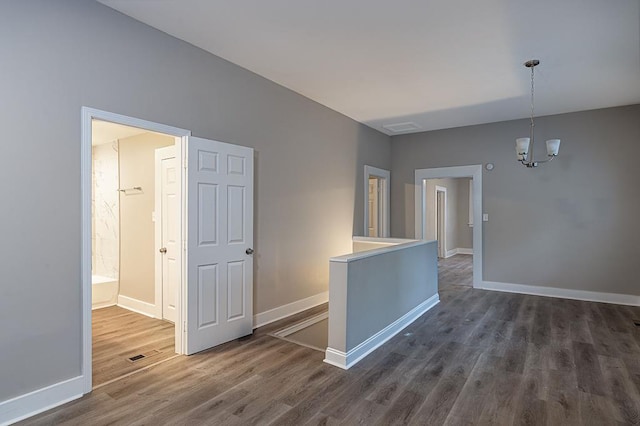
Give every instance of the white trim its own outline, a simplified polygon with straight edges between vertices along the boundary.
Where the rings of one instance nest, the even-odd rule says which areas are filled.
[[[437,242],[438,231],[439,229],[438,217],[439,213],[438,204],[438,192],[444,193],[444,204],[442,222],[442,240],[443,238],[441,249],[438,243],[438,255],[443,254],[445,258],[450,256],[447,249],[447,223],[448,211],[447,192],[447,188],[442,186],[435,185],[434,198],[435,203],[434,210],[434,224],[435,222],[434,235]]]
[[[186,321],[188,312],[187,296],[187,288],[188,284],[187,271],[188,254],[186,237],[188,232],[187,225],[187,186],[188,182],[187,165],[187,147],[189,134],[181,137],[176,142],[176,158],[180,160],[180,182],[176,195],[181,204],[179,209],[180,219],[181,241],[179,249],[182,255],[177,257],[180,261],[179,269],[180,271],[180,283],[175,305],[177,308],[175,326],[175,352],[178,354],[187,354],[187,338],[188,338]]]
[[[352,238],[352,242],[360,242],[369,243],[382,244],[395,245],[410,242],[415,242],[415,239],[397,238],[370,237],[354,236]]]
[[[254,329],[258,328],[279,320],[327,302],[329,301],[329,292],[326,291],[307,298],[274,308],[264,312],[254,315],[253,326]]]
[[[83,396],[84,379],[81,375],[76,377],[66,380],[5,401],[0,402],[0,425],[9,425],[53,408],[79,398]]]
[[[432,241],[420,240],[409,240],[409,242],[397,244],[370,250],[333,257],[329,259],[330,262],[347,263],[370,257],[408,248],[429,243]]]
[[[126,296],[122,295],[118,295],[118,301],[117,305],[122,308],[144,315],[153,318],[162,318],[156,316],[156,305]]]
[[[447,250],[445,254],[445,258],[449,258],[457,254],[458,254],[457,249],[453,249],[451,250]]]
[[[376,349],[381,346],[433,307],[439,303],[439,294],[436,293],[406,314],[346,353],[329,347],[326,349],[324,362],[337,367],[347,370]]]
[[[82,304],[81,308],[82,322],[82,363],[81,370],[84,384],[83,393],[89,393],[92,389],[92,337],[91,310],[92,306],[91,293],[92,289],[91,276],[91,209],[92,137],[92,120],[96,119],[140,128],[160,133],[171,135],[179,138],[176,155],[180,154],[184,164],[183,147],[186,137],[191,135],[191,131],[149,121],[126,116],[83,106],[81,110],[81,150],[80,155],[81,181],[81,256]],[[177,302],[183,307],[177,314],[176,324],[182,324],[186,314],[182,294],[185,290],[186,282],[183,275]],[[184,353],[183,345],[184,343],[182,327],[176,326],[175,349],[177,353]],[[184,229],[184,206],[180,213],[181,229]],[[184,181],[184,167],[183,168],[180,198],[182,200]],[[182,246],[179,252],[185,254]],[[181,268],[186,264],[183,258]]]
[[[388,237],[390,233],[390,203],[389,199],[390,195],[390,171],[366,165],[364,167],[364,184],[363,188],[364,196],[364,235],[368,237],[368,229],[369,215],[368,211],[369,207],[369,193],[368,188],[370,175],[371,176],[382,178],[384,183],[379,200],[382,204],[382,208],[381,208],[383,217],[381,221],[382,227],[380,234],[380,237]]]
[[[93,304],[92,307],[92,311],[94,310],[101,309],[109,307],[115,306],[118,304],[115,302],[102,302],[104,303]]]
[[[455,248],[456,254],[473,255],[473,249],[471,248]]]
[[[469,180],[469,188],[468,207],[469,205],[468,212],[468,225],[469,227],[473,227],[474,223],[474,210],[473,205],[474,207],[473,198],[473,180]]]
[[[591,291],[529,285],[484,281],[480,289],[488,290],[531,295],[595,302],[634,306],[640,306],[640,296],[614,293],[596,292]]]
[[[473,255],[473,249],[471,248],[453,248],[455,249],[447,250],[445,258],[449,258],[455,255],[460,254],[469,255]]]
[[[473,197],[473,214],[475,226],[473,228],[473,287],[481,287],[483,280],[483,236],[482,207],[483,203],[482,196],[482,165],[471,165],[467,166],[462,166],[435,168],[429,169],[415,169],[415,236],[419,239],[424,239],[424,221],[426,210],[424,193],[426,185],[425,179],[472,177]]]

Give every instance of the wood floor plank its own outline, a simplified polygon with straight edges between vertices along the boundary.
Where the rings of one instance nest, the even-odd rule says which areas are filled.
[[[440,274],[450,280],[439,290],[442,302],[347,372],[323,363],[323,353],[272,337],[267,334],[327,309],[325,305],[257,330],[255,334],[188,357],[180,356],[137,371],[131,375],[98,388],[82,398],[19,423],[30,425],[292,425],[353,425],[357,424],[478,425],[544,424],[555,425],[615,425],[640,423],[640,330],[631,320],[640,318],[640,308],[478,290],[467,286],[471,276],[455,281],[461,270],[471,270],[471,256],[463,256],[454,263],[441,262]],[[164,352],[172,339],[171,326],[120,309],[95,311],[96,359],[108,368],[96,367],[96,371],[110,370],[130,349],[117,323],[124,324],[135,338],[134,350],[151,351],[160,343]],[[116,319],[116,324],[109,323],[109,315]],[[450,264],[458,271],[446,271]]]
[[[491,355],[487,352],[480,356],[464,385],[449,414],[447,423],[454,423],[453,419],[462,422],[472,422],[477,421],[480,417],[484,408],[490,397],[496,390],[496,372],[502,368],[502,359]]]
[[[328,405],[322,411],[331,417],[339,419],[343,419],[350,409],[352,404],[367,394],[380,382],[385,378],[393,373],[400,363],[407,358],[402,355],[391,352],[381,363],[379,366],[368,373],[360,380],[356,382],[351,386],[346,389],[339,395]]]
[[[113,306],[92,311],[92,327],[93,385],[97,386],[121,376],[140,370],[149,365],[175,356],[174,343],[174,325],[166,321],[151,318],[127,310],[117,306]],[[132,363],[128,358],[143,353],[146,357]]]
[[[640,424],[640,398],[635,385],[630,378],[630,376],[623,362],[616,358],[600,356],[599,359],[604,378],[607,395],[612,402],[616,409],[616,419],[622,423],[631,424]]]
[[[578,381],[578,389],[583,392],[598,395],[605,395],[603,390],[604,378],[602,374],[596,350],[593,345],[577,342],[574,345],[574,355],[576,363],[576,373]]]
[[[577,383],[574,370],[568,371],[552,371],[547,377],[547,381],[544,391],[544,399],[547,403],[547,416],[548,424],[553,425],[567,425],[569,426],[581,424]]]

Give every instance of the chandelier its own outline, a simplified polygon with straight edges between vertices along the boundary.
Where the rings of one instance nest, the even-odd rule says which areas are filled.
[[[531,107],[530,130],[530,137],[520,138],[516,138],[516,144],[517,160],[527,167],[532,168],[537,167],[539,164],[549,162],[558,155],[560,143],[560,139],[552,139],[546,141],[547,155],[547,159],[538,161],[535,161],[533,157],[534,131],[534,68],[541,63],[536,59],[525,61],[524,66],[531,69]]]

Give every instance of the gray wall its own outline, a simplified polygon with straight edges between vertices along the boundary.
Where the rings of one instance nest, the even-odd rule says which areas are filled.
[[[640,105],[627,106],[536,118],[536,156],[544,156],[544,140],[554,137],[562,139],[559,158],[536,169],[527,169],[515,161],[515,138],[528,135],[528,120],[518,120],[392,137],[392,235],[398,237],[414,237],[414,169],[477,164],[492,162],[496,165],[493,171],[483,170],[483,211],[489,214],[489,221],[484,224],[484,280],[511,283],[605,292],[640,295],[638,251],[640,199],[638,185],[640,181]]]
[[[364,163],[389,170],[390,138],[265,79],[94,2],[82,0],[30,1],[3,1],[0,16],[1,99],[0,124],[6,129],[0,181],[5,202],[0,210],[3,243],[1,247],[2,293],[0,300],[0,366],[0,401],[79,375],[81,366],[80,113],[83,105],[192,130],[194,135],[256,148],[255,227],[255,312],[260,312],[328,290],[328,257],[350,252],[353,229],[363,229],[362,175]]]
[[[469,225],[469,196],[471,179],[467,178],[456,178],[457,186],[457,243],[456,248],[473,248],[473,237],[472,233],[473,229]]]

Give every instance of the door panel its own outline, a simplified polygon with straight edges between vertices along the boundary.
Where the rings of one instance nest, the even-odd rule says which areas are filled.
[[[218,311],[217,309],[219,297],[218,298],[219,289],[218,264],[213,264],[209,265],[198,265],[198,281],[197,285],[198,289],[198,330],[205,327],[218,324]]]
[[[253,245],[253,149],[194,137],[189,137],[187,144],[187,354],[194,353],[252,333],[253,321],[253,257],[245,252]]]
[[[243,260],[238,262],[233,262],[228,264],[228,277],[229,281],[228,300],[228,320],[233,320],[240,319],[245,317],[244,304],[245,274],[245,267],[246,263]]]
[[[246,216],[245,209],[245,188],[243,187],[230,185],[227,189],[228,191],[227,205],[228,205],[227,226],[228,244],[244,244],[245,240],[244,217]]]

